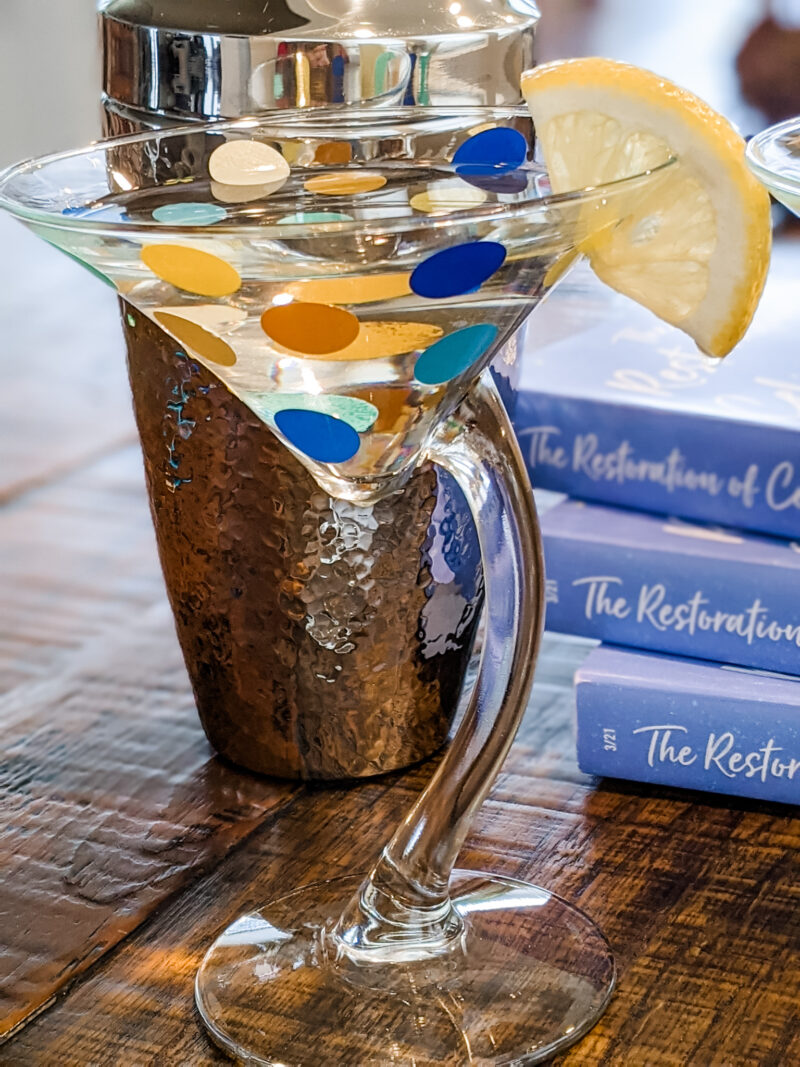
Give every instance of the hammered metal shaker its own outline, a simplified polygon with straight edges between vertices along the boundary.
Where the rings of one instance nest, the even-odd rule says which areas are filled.
[[[173,340],[122,302],[130,378],[162,568],[201,721],[211,743],[222,755],[251,770],[287,778],[330,779],[370,776],[404,767],[432,755],[447,737],[463,685],[483,598],[478,535],[455,483],[430,465],[417,470],[403,490],[369,508],[332,499],[256,416]],[[339,104],[498,104],[518,101],[520,72],[531,66],[536,7],[527,0],[405,0],[401,5],[367,0],[191,0],[108,0],[100,5],[104,63],[104,124],[108,134],[278,109]],[[514,342],[495,360],[495,374],[507,403],[513,400]]]

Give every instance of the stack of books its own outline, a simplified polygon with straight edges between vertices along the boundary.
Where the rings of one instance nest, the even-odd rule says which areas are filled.
[[[558,316],[543,317],[540,336],[529,338],[516,405],[515,426],[534,486],[568,495],[541,516],[547,569],[547,629],[600,640],[576,676],[579,766],[589,773],[784,802],[800,801],[800,359],[795,338],[800,320],[794,255],[778,248],[769,282],[750,334],[723,363],[700,355],[688,338],[622,299],[610,298],[586,281],[558,299]],[[572,321],[571,334],[557,336],[564,317]]]

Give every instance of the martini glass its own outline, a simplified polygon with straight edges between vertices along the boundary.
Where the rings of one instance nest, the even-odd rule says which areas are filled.
[[[747,161],[751,169],[772,195],[787,207],[794,215],[800,216],[800,117],[795,117],[768,128],[749,140],[746,151]]]
[[[303,462],[326,494],[369,505],[398,490],[419,463],[435,462],[460,482],[478,526],[486,588],[486,635],[478,677],[464,717],[434,777],[366,877],[345,877],[302,887],[233,922],[209,948],[196,979],[196,1004],[213,1040],[242,1062],[279,1065],[533,1063],[580,1038],[600,1016],[614,987],[614,962],[606,940],[587,916],[548,890],[512,878],[453,868],[469,826],[506,756],[527,703],[542,626],[544,576],[535,506],[513,432],[485,367],[574,259],[587,236],[621,218],[672,162],[607,186],[554,197],[534,156],[534,132],[528,112],[517,108],[458,108],[436,113],[416,109],[309,112],[141,134],[18,165],[0,177],[0,206],[116,288],[128,302],[174,336],[177,345],[255,412]]]

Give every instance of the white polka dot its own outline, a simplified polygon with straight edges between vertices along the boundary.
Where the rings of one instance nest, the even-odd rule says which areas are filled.
[[[227,185],[211,180],[210,185],[212,195],[221,202],[229,204],[248,203],[265,198],[282,187],[285,183],[285,178],[280,180],[262,185]]]
[[[232,140],[218,147],[211,155],[209,162],[209,173],[213,180],[226,186],[258,186],[285,181],[290,173],[290,166],[280,153],[262,142],[249,140]]]

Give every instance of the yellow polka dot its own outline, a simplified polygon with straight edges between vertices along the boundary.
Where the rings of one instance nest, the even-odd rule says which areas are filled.
[[[198,324],[179,316],[165,312],[157,311],[154,314],[157,321],[167,329],[187,347],[209,362],[224,366],[233,366],[236,362],[236,356],[233,350],[223,339],[216,336]]]
[[[393,357],[425,348],[443,336],[443,331],[440,327],[426,323],[408,322],[377,322],[362,322],[360,331],[356,339],[346,347],[332,354],[320,357],[338,361],[359,361]]]
[[[463,210],[480,205],[486,201],[487,193],[460,180],[437,183],[432,183],[425,192],[419,193],[410,198],[411,207],[419,211],[431,214],[444,214],[455,211]]]
[[[386,185],[387,179],[379,174],[354,171],[342,171],[317,175],[307,180],[304,184],[305,191],[331,196],[353,195],[375,191]]]
[[[232,266],[217,256],[199,249],[177,244],[160,244],[143,247],[141,257],[144,264],[161,279],[185,291],[209,297],[222,297],[236,292],[241,286],[241,276]]]
[[[269,338],[284,348],[311,356],[325,356],[345,348],[357,338],[360,328],[359,320],[347,310],[326,304],[297,301],[265,310],[261,318],[262,328]]]
[[[284,287],[284,291],[289,292],[298,299],[323,303],[355,305],[390,300],[409,295],[411,291],[409,283],[410,273],[383,274],[352,276],[345,275],[336,278],[316,279],[290,283]]]

